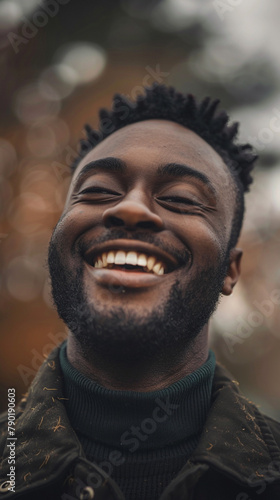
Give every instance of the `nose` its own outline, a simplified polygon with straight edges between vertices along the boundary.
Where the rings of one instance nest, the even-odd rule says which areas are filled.
[[[123,200],[115,206],[104,211],[103,216],[103,222],[105,227],[109,228],[117,226],[122,226],[128,229],[150,229],[158,232],[164,228],[164,224],[162,220],[158,215],[151,211],[146,202],[138,196],[133,196],[132,193],[130,197]]]

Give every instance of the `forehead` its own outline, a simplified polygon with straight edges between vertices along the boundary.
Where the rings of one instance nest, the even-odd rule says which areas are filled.
[[[208,177],[215,178],[218,185],[224,186],[224,183],[230,184],[233,180],[226,165],[220,156],[210,145],[194,132],[177,123],[166,120],[147,120],[129,125],[115,132],[99,144],[83,158],[75,172],[74,179],[76,177],[84,165],[96,159],[110,156],[114,156],[122,159],[133,166],[134,161],[141,159],[141,167],[148,162],[150,170],[156,170],[159,163],[176,162],[185,163],[203,173],[207,173]]]
[[[166,120],[157,120],[153,119],[135,123],[124,127],[115,132],[100,143],[82,159],[73,176],[72,185],[83,167],[90,162],[101,158],[116,157],[124,161],[131,170],[134,176],[151,179],[157,170],[158,166],[169,163],[178,163],[187,165],[207,176],[221,200],[222,209],[232,218],[235,201],[235,183],[228,169],[220,155],[205,141],[194,132],[177,123]]]

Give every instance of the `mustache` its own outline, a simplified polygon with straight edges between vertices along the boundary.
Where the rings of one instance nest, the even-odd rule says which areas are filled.
[[[83,255],[90,249],[97,245],[105,243],[118,239],[123,239],[136,241],[140,241],[146,243],[152,244],[157,247],[173,256],[177,261],[181,265],[187,264],[192,257],[192,255],[189,249],[186,249],[183,253],[179,251],[170,244],[165,242],[163,243],[160,238],[159,238],[153,234],[147,233],[143,231],[138,231],[133,234],[129,233],[122,229],[113,229],[105,233],[97,238],[93,238],[87,241],[79,240],[77,244],[78,251]]]

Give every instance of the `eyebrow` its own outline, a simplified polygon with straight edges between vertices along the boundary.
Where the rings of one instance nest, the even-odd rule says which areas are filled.
[[[93,175],[99,172],[100,170],[104,172],[124,174],[127,170],[127,164],[122,160],[115,157],[108,157],[95,160],[90,162],[84,166],[78,175],[75,184],[77,190],[84,179],[89,174]],[[169,164],[160,165],[156,172],[159,177],[164,177],[166,176],[176,178],[180,178],[187,177],[197,179],[210,189],[216,197],[216,190],[207,175],[185,164],[173,163],[167,163]]]
[[[90,162],[84,166],[78,175],[75,181],[75,185],[76,189],[79,188],[81,184],[85,177],[89,174],[93,175],[97,173],[101,170],[105,172],[116,173],[125,173],[127,169],[127,166],[124,161],[114,157],[109,157],[105,158],[99,159]]]
[[[204,174],[187,165],[183,164],[173,163],[169,163],[159,167],[157,172],[159,176],[168,176],[172,177],[179,178],[185,177],[194,178],[200,181],[208,187],[216,197],[216,190],[208,177]]]

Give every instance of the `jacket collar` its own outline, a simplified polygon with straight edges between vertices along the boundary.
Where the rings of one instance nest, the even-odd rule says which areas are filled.
[[[190,461],[194,463],[206,463],[236,480],[249,486],[262,478],[267,477],[280,480],[279,464],[280,460],[280,450],[263,416],[252,402],[251,402],[238,391],[238,382],[232,380],[230,374],[221,365],[217,365],[214,376],[212,405],[199,443]]]
[[[202,463],[207,464],[237,481],[248,485],[254,475],[258,480],[265,470],[270,470],[272,462],[280,462],[280,451],[271,432],[257,408],[239,393],[236,382],[230,379],[224,369],[218,365],[215,371],[213,386],[213,402],[199,443],[187,466]],[[26,486],[53,480],[78,458],[85,458],[81,445],[69,422],[64,406],[63,383],[59,360],[59,348],[56,348],[44,362],[32,384],[26,401],[22,403],[16,426],[16,448],[17,480],[16,491],[20,492]],[[10,468],[8,461],[8,449],[6,445],[2,466],[2,477],[6,478]],[[279,471],[274,473],[274,479],[280,479]]]

